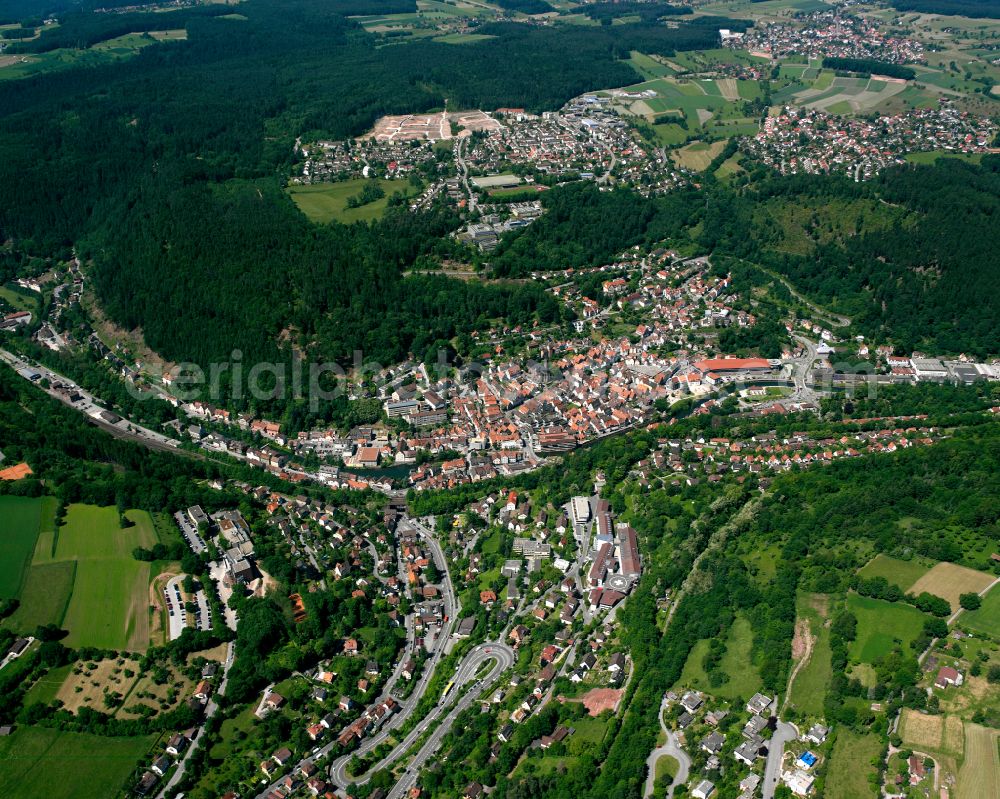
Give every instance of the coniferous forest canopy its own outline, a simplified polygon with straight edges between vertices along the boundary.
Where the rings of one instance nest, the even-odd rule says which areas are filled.
[[[0,234],[31,254],[67,256],[71,247],[93,261],[98,294],[114,319],[129,326],[142,325],[150,345],[170,358],[208,361],[240,348],[246,357],[274,357],[279,333],[293,331],[319,343],[317,356],[344,359],[356,348],[388,362],[469,329],[486,319],[555,321],[558,317],[553,300],[529,285],[469,285],[440,278],[400,278],[400,271],[421,258],[448,248],[440,238],[459,224],[444,208],[411,218],[403,208],[372,226],[314,228],[306,223],[278,187],[292,161],[295,136],[349,137],[366,131],[379,115],[454,106],[551,108],[590,88],[632,83],[639,77],[622,59],[634,48],[665,54],[713,44],[720,21],[706,17],[671,28],[643,23],[602,29],[565,26],[554,32],[503,22],[480,29],[495,38],[458,48],[429,41],[376,49],[376,39],[341,14],[366,10],[358,5],[250,0],[240,6],[245,20],[224,19],[204,7],[166,13],[187,29],[189,40],[147,49],[131,60],[106,66],[68,70],[0,84]],[[135,16],[68,14],[65,23],[22,46],[36,50],[118,36]]]
[[[1000,6],[993,0],[891,0],[892,6],[900,11],[952,15],[959,15],[974,18],[1000,18]]]
[[[587,3],[493,0],[515,18],[428,37],[366,32],[356,15],[445,14],[443,3],[409,0],[261,0],[105,13],[138,0],[0,0],[13,54],[40,57],[169,27],[187,34],[110,59],[0,81],[0,278],[4,309],[16,300],[37,311],[29,327],[8,316],[0,372],[0,461],[21,478],[0,480],[2,507],[51,503],[53,524],[25,547],[26,567],[46,566],[73,535],[70,505],[114,506],[126,536],[129,511],[148,511],[151,530],[124,553],[144,570],[131,609],[160,617],[138,679],[172,659],[191,680],[171,683],[178,708],[120,713],[106,685],[101,707],[71,708],[58,691],[106,660],[124,668],[127,651],[68,645],[76,621],[28,624],[15,615],[26,593],[0,594],[0,660],[19,636],[38,638],[0,673],[0,773],[36,758],[24,733],[100,735],[94,753],[121,737],[148,736],[121,791],[129,796],[175,732],[200,729],[186,756],[167,759],[154,793],[193,798],[269,795],[271,780],[295,780],[298,797],[333,790],[362,799],[403,792],[432,799],[665,799],[676,761],[649,758],[666,741],[691,755],[690,777],[671,794],[735,797],[743,773],[771,773],[759,746],[745,770],[734,757],[754,691],[777,697],[764,737],[782,772],[809,750],[821,756],[813,797],[883,796],[912,766],[901,736],[907,714],[956,722],[968,737],[999,725],[1000,634],[957,636],[988,592],[947,597],[868,567],[930,573],[940,565],[991,584],[1000,567],[1000,382],[884,383],[869,392],[820,387],[813,339],[831,339],[845,359],[863,358],[860,344],[988,360],[1000,354],[1000,153],[887,168],[863,182],[837,175],[784,175],[741,152],[737,140],[702,142],[707,169],[668,172],[673,182],[614,187],[620,173],[556,168],[502,195],[508,203],[537,199],[545,212],[485,252],[457,237],[489,190],[408,204],[423,189],[417,168],[404,196],[365,171],[343,196],[370,222],[316,224],[294,204],[304,143],[360,136],[385,114],[515,106],[542,113],[593,90],[661,80],[697,93],[676,63],[719,57],[719,27],[742,32],[751,24],[656,0]],[[363,357],[394,368],[316,411],[283,396],[240,404],[241,417],[132,396],[146,380],[132,336],[98,348],[109,318],[170,362],[340,361]],[[782,66],[771,77],[705,79],[739,97],[748,128],[767,112]],[[968,742],[959,758],[935,750],[919,795],[941,779],[962,799],[980,775],[942,776],[987,757]],[[483,380],[436,382],[425,369],[442,349],[460,357],[496,356]],[[695,362],[723,353],[781,359],[753,371],[746,392]],[[993,14],[992,0],[890,0],[899,10]],[[962,658],[966,691],[925,687],[936,675],[920,653]],[[437,145],[440,188],[473,176],[461,163],[463,142]],[[846,56],[825,60],[830,70],[908,76],[911,67]],[[511,643],[510,669],[461,673],[467,656]],[[564,451],[547,455],[540,430],[590,422]],[[348,730],[391,694],[401,725]],[[606,610],[611,579],[590,577],[595,551],[628,585]],[[67,282],[38,291],[11,281],[57,267]],[[651,125],[614,123],[666,161]],[[564,385],[540,385],[534,356],[566,368]],[[613,708],[591,713],[583,693],[614,687]],[[685,728],[677,698],[694,688],[704,703]],[[625,577],[625,529],[634,532],[642,565]],[[219,511],[240,509],[248,536],[225,533]],[[180,632],[168,618],[179,581],[188,596]],[[201,505],[203,546],[170,516],[196,518]],[[709,726],[724,739],[716,766],[707,765]],[[61,350],[38,332],[54,324],[73,344]],[[220,666],[207,675],[197,653],[221,647]],[[761,66],[735,54],[714,76]],[[86,773],[92,765],[74,756],[50,768]],[[528,558],[524,538],[547,545],[551,558]],[[872,790],[831,788],[848,771]],[[593,551],[604,521],[620,543]],[[389,418],[389,411],[422,403],[437,411]],[[518,17],[571,12],[578,24]],[[49,366],[95,396],[84,403]],[[202,626],[195,577],[214,621]],[[598,494],[586,524],[575,501]],[[858,659],[864,635],[885,651]],[[831,727],[821,741],[802,738],[817,722]],[[783,745],[776,735],[790,721],[799,728]],[[856,738],[872,751],[839,754]],[[663,302],[641,314],[646,291]],[[788,784],[762,793],[790,799]],[[165,442],[137,426],[178,436]]]

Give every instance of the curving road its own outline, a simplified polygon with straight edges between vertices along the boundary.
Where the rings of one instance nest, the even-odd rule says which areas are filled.
[[[421,747],[394,788],[389,792],[389,799],[396,799],[413,785],[420,770],[440,744],[457,715],[472,705],[503,671],[511,667],[515,660],[515,652],[504,643],[487,643],[476,646],[462,661],[457,668],[449,694],[439,699],[436,706],[421,723],[417,724],[391,752],[361,776],[349,777],[346,766],[354,755],[363,755],[371,751],[386,740],[393,729],[401,725],[416,706],[419,699],[411,697],[407,711],[398,715],[377,734],[366,740],[358,750],[335,761],[330,768],[330,778],[341,789],[352,783],[364,784],[374,772],[391,766],[411,748],[433,722],[440,722]],[[490,661],[494,664],[485,676],[477,680],[476,676],[482,666]],[[474,681],[473,687],[456,701],[463,687]],[[431,669],[424,673],[429,676]]]
[[[408,699],[398,701],[400,710],[389,719],[377,734],[365,740],[358,750],[334,762],[330,770],[332,780],[343,787],[352,781],[346,775],[346,765],[354,754],[363,756],[383,742],[393,730],[401,726],[416,708],[424,694],[440,660],[444,655],[450,640],[454,622],[461,608],[456,596],[442,548],[429,529],[415,520],[405,516],[405,522],[414,527],[425,539],[436,566],[442,575],[441,592],[446,620],[434,641],[431,656],[424,664],[421,674]],[[388,699],[401,676],[402,670],[413,646],[415,634],[412,613],[405,617],[407,640],[393,673],[387,681],[380,696],[372,704],[378,704]],[[296,764],[296,769],[327,756],[337,743],[334,739],[314,750]],[[258,794],[256,799],[265,799],[271,791],[278,787],[280,780],[276,780]],[[403,586],[407,584],[402,568],[402,561],[396,558]],[[353,780],[362,784],[367,781],[367,777]]]
[[[663,719],[663,715],[667,702],[665,695],[659,708],[658,717],[661,728],[666,736],[666,743],[652,751],[646,761],[647,775],[643,797],[651,797],[654,790],[656,774],[656,763],[660,757],[667,756],[674,758],[678,763],[678,771],[667,791],[667,799],[671,799],[675,788],[687,782],[691,761],[689,756],[681,746],[675,733],[666,726]]]

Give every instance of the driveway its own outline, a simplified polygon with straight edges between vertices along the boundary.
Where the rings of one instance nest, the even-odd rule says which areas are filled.
[[[785,745],[797,739],[798,731],[796,727],[790,723],[779,721],[769,744],[764,780],[762,786],[762,799],[772,799],[780,777],[782,760]]]

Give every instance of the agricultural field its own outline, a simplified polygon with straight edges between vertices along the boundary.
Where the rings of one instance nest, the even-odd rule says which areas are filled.
[[[722,698],[748,697],[760,690],[762,683],[760,677],[750,659],[752,640],[752,630],[749,622],[744,616],[738,616],[732,627],[726,640],[727,648],[719,667],[729,679],[722,685],[713,687],[703,667],[702,661],[708,650],[709,640],[701,640],[693,647],[674,690],[681,688],[694,688]]]
[[[1000,757],[998,751],[999,731],[965,721],[954,715],[925,715],[910,709],[905,709],[901,717],[899,731],[905,746],[934,755],[946,774],[957,776],[957,784],[954,795],[960,799],[996,799],[1000,794]]]
[[[828,596],[820,594],[800,594],[797,598],[796,634],[793,640],[793,654],[794,662],[788,694],[788,703],[801,712],[816,716],[822,716],[824,699],[832,674],[830,638],[828,622],[830,616]]]
[[[946,715],[926,715],[911,709],[904,709],[900,718],[899,733],[905,745],[913,748],[960,757],[964,750],[964,736],[962,720],[956,716]]]
[[[28,569],[25,582],[21,590],[19,607],[2,625],[17,631],[33,632],[38,626],[49,624],[62,625],[73,589],[76,571],[76,562],[63,562],[33,565]]]
[[[838,114],[865,114],[883,110],[889,106],[889,100],[911,88],[904,80],[881,80],[873,78],[834,76],[832,72],[823,69],[812,82],[792,83],[773,95],[776,102],[786,102],[812,109]],[[804,73],[800,81],[804,81],[808,73]]]
[[[432,41],[450,44],[467,44],[497,38],[494,36],[485,34],[465,33],[454,33],[436,37]]]
[[[850,644],[849,655],[851,661],[871,663],[892,651],[898,639],[905,650],[911,641],[921,634],[924,623],[929,617],[911,606],[861,596],[851,593],[847,599],[847,609],[857,617],[857,638]]]
[[[59,530],[53,562],[75,561],[77,565],[72,595],[63,624],[69,632],[67,645],[140,650],[147,648],[149,635],[148,588],[150,578],[150,564],[133,560],[132,551],[137,546],[150,547],[157,541],[149,513],[130,510],[126,515],[135,525],[124,530],[118,527],[117,509],[78,505],[68,507],[66,522]],[[40,553],[36,552],[35,563],[39,562]]]
[[[97,43],[86,49],[64,48],[28,55],[0,56],[0,80],[10,80],[77,67],[94,67],[133,57],[149,46],[162,42],[186,40],[186,30],[153,31],[148,34],[132,33]]]
[[[965,758],[958,774],[957,799],[998,799],[1000,795],[1000,757],[997,752],[1000,741],[1000,731],[987,728],[977,724],[965,723]]]
[[[150,547],[158,541],[152,517],[144,511],[128,511],[126,516],[134,524],[126,529],[119,528],[117,509],[72,504],[68,509],[65,523],[56,531],[52,523],[39,525],[31,542],[33,553],[19,592],[20,606],[4,625],[22,631],[32,630],[39,625],[53,623],[68,629],[67,644],[73,646],[95,646],[105,648],[144,650],[149,644],[149,598],[150,564],[137,561],[131,555],[135,547]],[[37,500],[51,508],[50,515],[54,517],[55,499]]]
[[[667,59],[661,56],[653,56],[644,54],[637,51],[631,51],[629,62],[633,68],[647,80],[652,80],[658,78],[671,76],[679,71],[668,65]]]
[[[986,589],[994,580],[993,576],[969,568],[946,562],[939,563],[913,584],[909,590],[917,594],[927,592],[948,600],[954,610],[959,608],[959,598],[962,593],[978,593]]]
[[[721,153],[725,146],[722,140],[710,143],[702,142],[694,142],[671,153],[673,160],[679,167],[696,172],[701,172],[708,168],[713,159]]]
[[[32,498],[3,495],[0,499],[0,518],[5,519],[0,534],[0,599],[19,597],[29,568],[40,532],[53,527],[57,502],[54,497]]]
[[[676,118],[680,129],[712,139],[722,139],[737,135],[751,135],[758,131],[757,119],[745,115],[743,108],[744,101],[760,97],[760,85],[755,81],[739,81],[732,79],[714,79],[661,77],[619,90],[632,95],[653,91],[656,95],[640,99],[616,95],[613,104],[620,112],[643,117],[650,123],[672,124],[670,117]],[[683,61],[678,55],[671,63]]]
[[[20,726],[9,736],[0,738],[0,781],[5,799],[36,799],[43,796],[47,799],[104,799],[115,794],[131,773],[138,760],[145,758],[156,740],[156,736],[110,738],[44,728]]]
[[[734,17],[752,17],[756,19],[785,20],[799,12],[809,13],[816,11],[829,9],[830,5],[820,0],[766,0],[762,2],[751,3],[747,0],[722,0],[700,7],[704,12]]]
[[[955,153],[939,150],[933,150],[931,151],[926,151],[907,153],[905,158],[908,162],[916,164],[931,164],[942,158],[955,158],[970,163],[980,163],[984,154],[982,153]]]
[[[881,577],[885,578],[889,583],[897,586],[905,592],[934,566],[934,561],[920,558],[905,561],[882,554],[878,554],[857,572],[860,577],[866,579]]]
[[[378,181],[385,193],[383,198],[356,208],[348,208],[348,199],[358,194],[369,180],[362,178],[334,183],[321,183],[289,187],[288,191],[292,199],[303,213],[314,223],[327,224],[335,220],[345,224],[361,221],[370,221],[381,217],[388,205],[390,196],[398,192],[408,195],[415,193],[414,187],[405,181],[382,179]]]
[[[1000,639],[1000,586],[996,586],[983,597],[982,607],[975,611],[965,611],[959,618],[959,625],[973,631],[986,634],[996,639]]]
[[[875,773],[876,768],[871,762],[882,754],[883,744],[876,735],[859,735],[848,728],[842,727],[837,732],[837,737],[830,758],[824,795],[828,799],[862,799],[866,797],[874,798],[877,794],[868,781],[869,775]]]

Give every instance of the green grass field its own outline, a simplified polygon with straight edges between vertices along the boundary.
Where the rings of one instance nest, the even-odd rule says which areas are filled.
[[[916,164],[931,164],[942,158],[951,158],[973,163],[980,163],[984,153],[953,153],[937,150],[933,151],[926,151],[909,153],[904,157],[908,162]]]
[[[904,591],[908,591],[913,584],[927,573],[934,564],[933,561],[921,558],[905,561],[890,557],[883,554],[879,554],[858,571],[858,575],[865,579],[871,579],[875,577],[883,577],[890,583],[896,585]]]
[[[957,621],[961,626],[967,627],[971,630],[986,634],[1000,640],[1000,586],[994,586],[983,598],[982,606],[978,610],[963,612]]]
[[[849,655],[852,661],[871,663],[892,651],[896,639],[900,640],[905,650],[911,640],[921,634],[924,622],[930,617],[908,605],[864,597],[851,593],[847,599],[847,609],[857,617],[857,638],[850,646]]]
[[[62,626],[73,590],[76,570],[76,562],[66,562],[31,565],[21,592],[19,608],[3,622],[3,626],[22,633],[33,633],[38,626],[49,624]]]
[[[34,498],[10,496],[2,496],[0,500],[0,517],[5,521],[0,531],[0,598],[19,597],[33,555],[38,537],[43,527],[52,529],[57,502],[53,497]]]
[[[467,44],[497,38],[494,36],[485,34],[465,33],[454,33],[436,37],[432,41],[451,44]]]
[[[60,688],[75,666],[74,662],[50,670],[33,685],[26,694],[24,703],[26,707],[34,703],[49,704],[55,699]]]
[[[673,70],[649,56],[637,51],[631,51],[629,62],[634,69],[647,79],[652,79],[669,76],[674,74]]]
[[[1000,746],[1000,732],[977,724],[965,724],[965,757],[960,770],[956,795],[957,799],[997,799],[1000,795],[1000,755],[997,750]]]
[[[389,199],[394,193],[399,192],[409,195],[414,193],[414,188],[407,181],[379,179],[379,183],[385,192],[385,197],[357,208],[348,208],[347,204],[350,197],[357,195],[369,180],[360,178],[336,183],[321,183],[289,187],[288,192],[301,211],[312,221],[319,224],[327,224],[335,220],[347,224],[360,221],[370,221],[381,217],[388,205]]]
[[[30,311],[35,312],[37,309],[37,299],[41,296],[32,292],[29,292],[12,286],[0,286],[0,297],[9,304],[17,311]]]
[[[18,727],[12,735],[0,739],[0,782],[4,799],[104,799],[115,796],[138,762],[149,753],[156,736],[110,738],[43,728]]]
[[[871,761],[882,753],[882,744],[875,735],[860,735],[843,726],[838,731],[827,773],[827,780],[824,795],[827,799],[863,799],[867,797],[875,797],[877,793],[868,782],[868,776],[876,770]]]
[[[157,540],[152,518],[145,511],[128,511],[126,516],[135,523],[127,529],[119,529],[117,508],[73,505],[67,509],[66,523],[58,530],[54,555],[43,537],[39,538],[23,601],[27,607],[28,590],[46,577],[57,573],[64,583],[71,568],[76,568],[68,591],[51,591],[52,599],[42,594],[32,600],[33,614],[52,614],[70,596],[61,625],[70,632],[66,640],[67,645],[137,650],[146,649],[149,637],[148,596],[150,565],[133,559],[132,552],[135,547],[151,547]]]
[[[814,640],[809,660],[801,667],[791,685],[789,703],[802,712],[817,716],[822,715],[824,700],[832,674],[830,639],[829,629],[825,625],[825,620],[816,609],[816,603],[812,601],[813,595],[802,594],[797,599],[797,618],[807,621]]]
[[[750,656],[752,641],[752,631],[749,621],[738,615],[728,635],[726,652],[721,661],[720,668],[728,677],[728,681],[719,687],[712,687],[702,665],[702,661],[708,650],[709,641],[704,639],[697,642],[686,661],[682,674],[674,689],[692,687],[722,698],[747,697],[760,690],[762,684],[759,674],[750,661]]]

